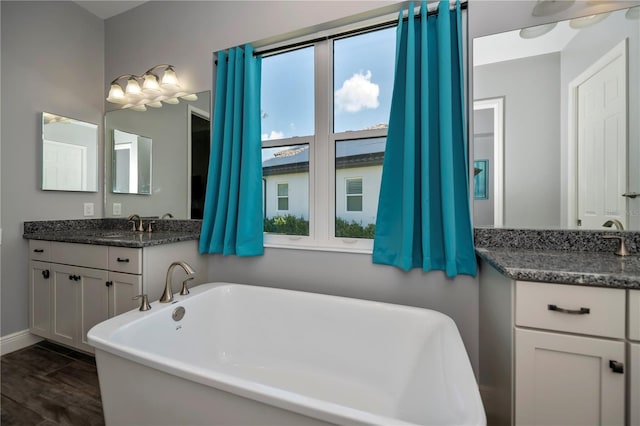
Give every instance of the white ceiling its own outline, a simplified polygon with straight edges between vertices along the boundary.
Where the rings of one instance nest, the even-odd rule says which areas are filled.
[[[537,38],[527,39],[520,38],[519,30],[477,38],[473,40],[473,63],[475,66],[538,55],[561,51],[577,33],[579,31],[570,28],[569,21],[562,21],[552,30],[548,33]]]
[[[84,1],[75,1],[75,3],[102,19],[106,19],[119,14],[136,7],[146,2],[147,1],[140,1],[108,0],[86,0]]]

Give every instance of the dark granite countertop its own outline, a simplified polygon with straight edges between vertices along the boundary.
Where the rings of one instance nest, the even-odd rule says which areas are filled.
[[[511,249],[477,248],[476,253],[504,275],[515,280],[572,284],[617,288],[640,289],[640,255],[635,255],[620,257],[612,253],[592,252],[546,251]]]
[[[530,230],[477,228],[475,232],[476,254],[504,275],[512,279],[517,280],[582,285],[629,289],[640,289],[640,233],[627,231],[620,232],[564,230]],[[622,257],[614,254],[618,242],[602,238],[606,234],[623,236],[631,255]]]
[[[132,232],[129,223],[122,219],[92,219],[88,220],[76,220],[54,221],[25,222],[23,237],[27,239],[98,245],[114,246],[136,248],[174,243],[182,241],[197,240],[200,234],[201,221],[183,220],[157,220],[154,224],[155,228],[154,232]]]

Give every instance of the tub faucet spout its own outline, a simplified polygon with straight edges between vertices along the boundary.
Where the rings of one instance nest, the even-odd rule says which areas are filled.
[[[190,265],[183,261],[177,261],[172,263],[168,269],[166,280],[165,289],[160,299],[159,298],[160,303],[168,303],[173,300],[172,281],[172,275],[174,267],[180,266],[184,270],[187,275],[185,281],[185,282],[194,279],[195,271]]]

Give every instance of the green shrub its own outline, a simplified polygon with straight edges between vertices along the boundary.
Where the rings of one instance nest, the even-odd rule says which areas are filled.
[[[335,229],[335,233],[336,237],[340,237],[361,238],[373,239],[375,230],[375,224],[369,224],[365,226],[352,220],[350,223],[345,220],[340,218],[336,218]]]
[[[293,215],[288,215],[284,216],[277,216],[270,218],[264,218],[264,232],[291,235],[309,235],[309,222],[302,217],[297,217]]]

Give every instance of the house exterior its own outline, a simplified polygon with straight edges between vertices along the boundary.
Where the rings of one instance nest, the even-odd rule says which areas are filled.
[[[336,142],[335,182],[336,186],[336,217],[349,223],[354,222],[364,226],[375,223],[386,139],[381,137],[354,141]],[[309,145],[304,144],[290,147],[263,161],[263,206],[265,218],[292,215],[309,221]]]

